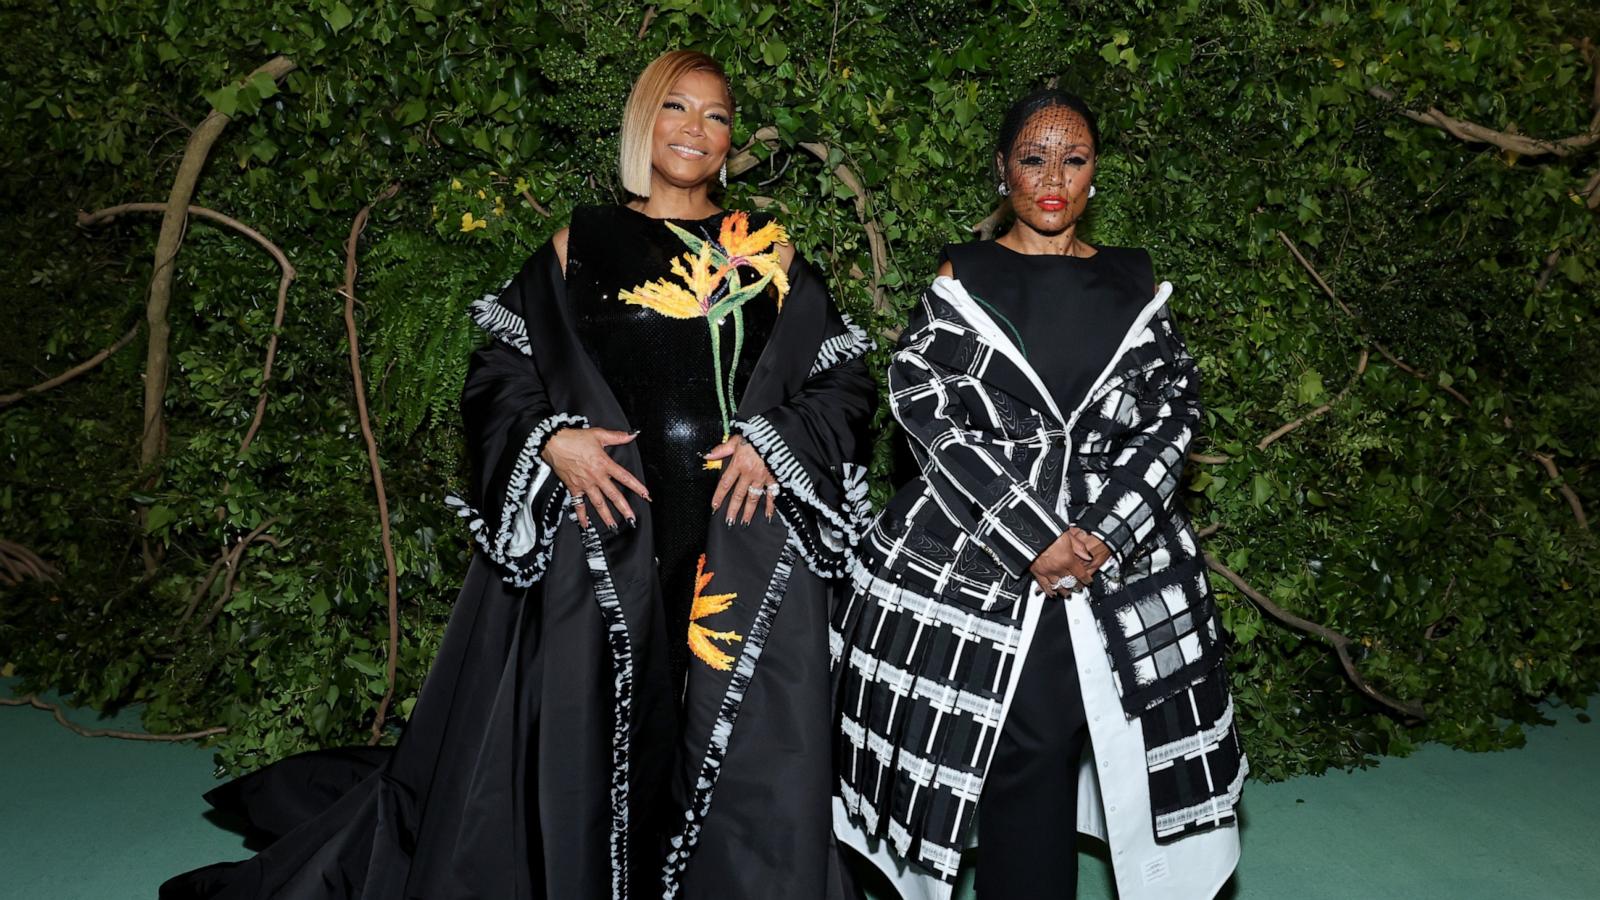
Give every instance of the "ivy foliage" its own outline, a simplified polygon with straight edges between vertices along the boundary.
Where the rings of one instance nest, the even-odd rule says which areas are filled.
[[[1106,140],[1087,228],[1091,242],[1150,247],[1205,379],[1206,423],[1184,491],[1197,523],[1221,525],[1207,548],[1274,603],[1353,638],[1357,668],[1378,691],[1425,706],[1426,722],[1399,721],[1352,688],[1323,642],[1279,624],[1219,577],[1240,718],[1257,774],[1269,778],[1356,764],[1430,740],[1481,750],[1513,745],[1542,700],[1583,698],[1600,680],[1599,553],[1558,489],[1600,499],[1596,217],[1582,193],[1600,152],[1520,157],[1405,117],[1428,107],[1496,129],[1553,138],[1582,134],[1591,124],[1598,14],[1580,2],[1041,2],[668,0],[651,5],[593,0],[345,2],[13,0],[1,9],[8,91],[0,100],[6,352],[0,370],[6,391],[35,383],[106,346],[141,318],[159,217],[134,215],[82,229],[74,212],[166,197],[189,131],[212,109],[232,116],[193,201],[243,220],[281,247],[296,268],[262,433],[239,454],[260,387],[278,276],[273,260],[232,232],[192,219],[177,263],[168,451],[155,473],[137,471],[142,338],[82,379],[0,411],[0,536],[30,547],[61,569],[60,580],[9,588],[0,611],[0,663],[97,708],[137,702],[158,731],[226,724],[219,762],[235,771],[308,747],[362,740],[385,689],[386,569],[341,322],[346,239],[355,213],[392,183],[400,193],[376,207],[360,248],[357,317],[393,524],[401,596],[398,713],[408,713],[468,563],[468,541],[439,500],[465,477],[455,403],[474,333],[465,306],[497,288],[580,204],[617,199],[616,124],[632,77],[661,50],[703,48],[729,66],[739,107],[736,147],[770,125],[777,138],[748,147],[757,163],[728,186],[729,206],[772,205],[857,320],[892,330],[931,276],[940,244],[966,239],[997,201],[987,173],[998,118],[1012,97],[1054,78],[1099,109]],[[196,592],[214,562],[247,532],[271,522],[231,574]],[[887,248],[876,261],[844,166],[871,196],[864,212]],[[284,80],[246,76],[276,54],[297,64]],[[1291,241],[1349,310],[1326,297],[1288,248]],[[893,429],[883,429],[876,499],[882,501]],[[1261,438],[1296,418],[1305,423],[1259,450]],[[161,551],[152,571],[140,563],[145,539]]]

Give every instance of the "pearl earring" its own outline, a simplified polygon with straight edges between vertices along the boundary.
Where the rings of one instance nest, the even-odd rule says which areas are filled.
[[[1094,185],[1091,185],[1088,191],[1088,197],[1092,199],[1096,194],[1096,189]]]
[[[727,165],[725,161],[722,165],[719,176],[720,184],[725,187],[727,183]]]

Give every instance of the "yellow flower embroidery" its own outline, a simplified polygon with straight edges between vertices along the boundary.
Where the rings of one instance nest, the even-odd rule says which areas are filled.
[[[694,295],[680,286],[665,279],[661,279],[618,294],[619,298],[630,304],[644,306],[670,318],[681,319],[691,319],[705,315],[700,302]]]
[[[689,251],[671,261],[671,271],[678,281],[662,278],[619,293],[619,299],[631,304],[644,306],[673,319],[705,318],[710,332],[713,370],[725,441],[731,430],[730,413],[734,406],[735,371],[724,372],[721,348],[723,322],[731,319],[733,326],[732,358],[737,366],[744,340],[743,305],[773,287],[779,309],[790,287],[776,245],[790,241],[782,225],[771,221],[751,233],[748,214],[739,210],[725,215],[716,241],[698,236],[668,221],[667,226],[684,244]],[[739,269],[753,270],[758,277],[748,285],[741,282]],[[705,469],[721,469],[722,461],[706,462]]]
[[[735,659],[716,645],[715,641],[730,643],[742,640],[742,636],[733,631],[713,631],[699,623],[700,620],[726,611],[737,597],[737,593],[713,594],[703,594],[704,590],[714,577],[714,573],[704,571],[707,560],[706,554],[701,554],[697,563],[697,569],[691,608],[689,615],[688,638],[689,646],[694,655],[707,665],[718,671],[730,671]]]

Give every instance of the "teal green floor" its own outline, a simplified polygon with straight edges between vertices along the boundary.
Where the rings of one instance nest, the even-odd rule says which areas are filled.
[[[1556,726],[1531,729],[1525,749],[1480,755],[1429,746],[1410,758],[1386,760],[1376,769],[1246,787],[1244,808],[1244,855],[1227,900],[1466,900],[1520,898],[1587,900],[1600,896],[1600,724],[1581,722],[1575,710],[1553,710]],[[116,900],[154,897],[160,881],[179,870],[245,855],[240,838],[207,823],[200,794],[213,785],[211,753],[192,745],[150,744],[80,737],[57,725],[46,711],[0,706],[0,900]],[[1108,867],[1099,854],[1083,853],[1079,896],[1085,900],[1113,898]],[[96,727],[137,728],[134,715],[104,721],[79,711],[74,720]],[[0,695],[11,695],[12,681],[0,679]],[[1600,713],[1600,702],[1590,700],[1590,711]]]

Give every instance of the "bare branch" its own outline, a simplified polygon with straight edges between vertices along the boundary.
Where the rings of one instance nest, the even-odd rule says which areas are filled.
[[[636,35],[636,40],[642,40],[646,34],[649,28],[658,15],[658,11],[656,5],[651,5],[646,10],[639,28]]]
[[[386,563],[388,602],[388,648],[386,672],[387,688],[374,718],[369,745],[376,745],[381,738],[388,710],[396,689],[399,629],[398,622],[398,587],[396,558],[393,546],[387,498],[376,441],[368,411],[361,365],[358,332],[354,314],[356,295],[358,241],[367,224],[374,206],[395,196],[401,186],[392,184],[358,212],[352,224],[346,244],[345,281],[339,292],[344,299],[344,317],[358,417],[367,452],[378,505],[381,541]]]
[[[528,204],[532,208],[543,217],[548,218],[551,214],[549,210],[541,204],[537,200],[528,190],[524,190],[520,194]]]
[[[80,736],[89,737],[106,737],[145,742],[184,742],[228,733],[228,727],[219,726],[191,732],[162,735],[106,729],[90,729],[69,720],[58,705],[47,703],[33,693],[17,698],[0,698],[0,706],[31,706],[38,709],[53,712],[57,722]]]
[[[262,383],[252,421],[238,451],[242,455],[249,447],[262,425],[268,399],[268,388],[286,308],[287,294],[291,283],[297,276],[297,271],[281,249],[255,229],[229,216],[201,206],[188,205],[187,214],[206,219],[232,229],[258,244],[275,260],[281,270],[273,324],[268,341],[262,373]],[[82,226],[100,224],[127,212],[165,212],[166,204],[146,202],[121,204],[96,211],[92,213],[80,211],[77,222]]]
[[[0,585],[15,587],[26,579],[42,581],[54,581],[58,576],[56,570],[26,546],[0,538],[0,581]]]
[[[1582,502],[1570,485],[1565,482],[1552,456],[1539,451],[1529,451],[1529,455],[1542,466],[1550,479],[1556,483],[1556,489],[1566,500],[1580,528],[1587,530],[1589,526],[1587,517]]]
[[[260,540],[276,548],[282,546],[278,538],[265,534],[268,529],[279,521],[279,517],[273,516],[265,520],[234,544],[212,567],[206,578],[191,597],[191,601],[179,623],[180,628],[189,621],[220,571],[226,571],[223,591],[195,630],[203,630],[213,624],[231,598],[243,560],[246,549],[255,541]]]
[[[1333,647],[1347,677],[1360,692],[1376,702],[1410,719],[1421,721],[1429,718],[1421,703],[1411,701],[1397,700],[1373,688],[1360,673],[1355,665],[1350,649],[1353,644],[1352,640],[1338,631],[1284,610],[1219,561],[1213,554],[1206,553],[1205,557],[1209,568],[1227,580],[1267,615],[1282,624],[1299,631],[1321,638]]]
[[[1544,261],[1544,265],[1536,282],[1535,293],[1542,293],[1546,288],[1559,263],[1562,256],[1561,251],[1557,250],[1547,255]]]
[[[214,108],[191,134],[167,200],[162,206],[163,218],[154,255],[154,267],[147,304],[148,348],[144,387],[144,424],[141,442],[140,469],[150,473],[164,451],[166,430],[163,415],[169,355],[170,327],[167,317],[174,274],[174,262],[187,227],[189,204],[210,151],[232,117]],[[296,68],[296,64],[286,57],[277,56],[253,71],[241,84],[262,73],[277,82]],[[153,567],[153,559],[146,553],[147,570]]]
[[[1009,198],[1005,198],[1000,201],[992,212],[982,220],[971,227],[971,231],[981,240],[991,240],[1011,210]]]
[[[1257,450],[1265,450],[1278,440],[1309,422],[1327,413],[1347,395],[1366,371],[1370,356],[1368,351],[1364,346],[1360,352],[1358,363],[1354,373],[1343,389],[1325,404],[1320,405],[1304,416],[1287,423],[1262,438],[1257,444]]]
[[[1450,116],[1432,106],[1422,111],[1400,108],[1400,114],[1414,121],[1440,129],[1460,140],[1470,143],[1486,143],[1505,151],[1527,157],[1550,155],[1563,158],[1582,152],[1600,143],[1600,130],[1593,122],[1586,132],[1555,140],[1537,138],[1491,128],[1472,122]],[[1394,93],[1375,86],[1368,89],[1370,95],[1382,101],[1393,103],[1397,102]]]
[[[133,327],[114,343],[79,364],[52,378],[23,390],[0,396],[0,410],[27,398],[50,390],[68,382],[94,369],[132,341],[138,334],[139,324],[135,323]]]
[[[1472,406],[1467,398],[1453,387],[1439,383],[1425,372],[1406,363],[1382,343],[1372,338],[1363,330],[1363,336],[1389,363],[1418,379],[1438,387],[1465,406]],[[1293,240],[1281,231],[1277,231],[1279,238],[1328,298],[1360,326],[1360,317],[1338,297],[1316,269],[1303,254]]]

